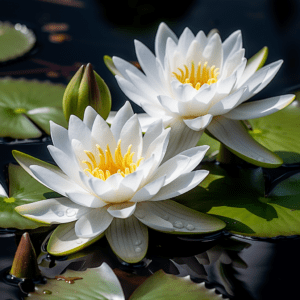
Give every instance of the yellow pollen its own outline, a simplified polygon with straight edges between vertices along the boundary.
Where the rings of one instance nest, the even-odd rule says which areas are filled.
[[[217,82],[218,81],[217,77],[220,73],[218,72],[220,68],[215,68],[214,64],[212,67],[208,66],[208,62],[205,62],[203,66],[202,66],[200,61],[195,69],[195,65],[193,61],[191,64],[191,68],[189,69],[187,65],[184,65],[184,71],[183,68],[178,68],[179,72],[178,73],[174,72],[171,73],[181,82],[181,83],[190,85],[197,90],[199,90],[202,85],[206,84],[210,85]]]
[[[140,164],[143,158],[138,159],[136,163],[133,162],[133,156],[135,153],[131,151],[132,145],[129,145],[127,151],[124,156],[122,156],[121,149],[121,140],[119,140],[118,143],[116,150],[115,148],[114,159],[112,154],[108,145],[107,145],[105,153],[98,144],[96,146],[99,152],[99,158],[98,162],[92,152],[86,150],[84,151],[87,156],[88,160],[81,161],[88,166],[84,171],[87,175],[90,174],[93,176],[103,180],[104,181],[112,175],[116,173],[120,174],[124,177],[129,174],[134,172]]]

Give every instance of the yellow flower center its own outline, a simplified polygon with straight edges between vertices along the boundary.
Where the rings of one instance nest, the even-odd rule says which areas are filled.
[[[117,147],[115,150],[115,159],[113,159],[109,146],[107,144],[107,148],[104,152],[98,144],[96,146],[99,152],[100,161],[98,164],[93,153],[86,150],[84,151],[89,159],[89,161],[85,160],[81,161],[88,166],[84,171],[86,174],[89,173],[94,176],[104,181],[112,175],[116,173],[120,174],[124,177],[129,174],[134,172],[144,158],[140,158],[135,164],[132,159],[135,153],[131,151],[132,145],[129,145],[126,155],[122,156],[121,149],[121,140],[119,140]]]
[[[178,69],[180,73],[179,74],[175,72],[172,73],[181,83],[190,85],[197,90],[199,90],[202,85],[206,84],[210,85],[217,82],[217,77],[220,73],[218,72],[220,68],[215,68],[215,66],[209,67],[207,62],[206,61],[202,67],[201,62],[199,62],[197,67],[196,68],[194,62],[191,63],[191,68],[189,69],[187,65],[184,65],[184,71],[183,68],[178,68]]]

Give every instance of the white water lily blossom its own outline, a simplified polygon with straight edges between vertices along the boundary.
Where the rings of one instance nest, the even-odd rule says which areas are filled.
[[[15,209],[25,217],[49,224],[60,224],[51,237],[47,247],[50,253],[58,255],[70,253],[90,244],[105,234],[114,252],[126,262],[137,262],[145,256],[148,246],[148,233],[147,226],[160,231],[179,233],[203,233],[216,231],[225,227],[225,223],[211,216],[194,211],[169,199],[188,191],[200,183],[209,173],[205,170],[192,171],[201,161],[209,146],[195,147],[185,151],[163,163],[171,129],[164,129],[161,119],[152,124],[143,137],[140,124],[129,103],[127,103],[119,110],[110,127],[90,106],[86,108],[83,121],[73,115],[70,117],[68,130],[51,122],[51,135],[54,145],[47,147],[58,167],[41,161],[20,152],[14,151],[15,158],[26,171],[43,184],[65,197],[39,201],[31,204],[19,206]]]
[[[242,46],[242,36],[240,30],[233,32],[223,43],[218,32],[207,36],[200,30],[196,36],[187,27],[178,39],[165,23],[161,23],[158,29],[155,40],[155,55],[144,45],[140,41],[135,41],[136,54],[143,73],[131,64],[118,57],[113,57],[114,66],[118,71],[116,78],[121,89],[131,100],[143,108],[148,115],[154,119],[161,118],[165,127],[172,126],[171,139],[172,148],[176,153],[196,145],[201,135],[205,130],[238,155],[249,161],[262,166],[277,166],[282,163],[281,159],[256,142],[248,133],[239,120],[251,119],[266,116],[284,108],[293,101],[295,95],[284,95],[251,102],[245,102],[264,88],[274,78],[282,63],[282,59],[261,68],[266,58],[268,48],[263,48],[248,64],[245,56],[245,50]]]

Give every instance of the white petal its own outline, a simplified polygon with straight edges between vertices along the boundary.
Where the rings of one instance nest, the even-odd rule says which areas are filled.
[[[229,56],[225,63],[224,64],[224,68],[223,66],[222,71],[221,78],[225,78],[230,76],[237,68],[242,62],[244,58],[245,50],[246,49],[240,49],[240,50],[236,52]]]
[[[242,35],[240,30],[238,30],[234,32],[223,42],[222,48],[223,46],[223,57],[225,63],[230,54],[232,54],[236,52],[242,48]]]
[[[197,131],[204,130],[209,124],[212,119],[213,116],[211,114],[207,114],[203,116],[202,116],[192,119],[185,119],[183,120],[186,125],[191,129]]]
[[[218,33],[215,33],[210,39],[203,52],[203,56],[206,62],[207,60],[210,66],[216,65],[216,68],[221,68],[223,59],[223,55],[222,42],[220,37]]]
[[[183,121],[177,121],[176,123],[172,124],[171,129],[171,133],[169,142],[167,150],[163,160],[163,162],[167,161],[167,160],[185,150],[195,146],[199,140],[203,132],[201,131],[197,131],[191,130],[188,126],[187,127]]]
[[[88,193],[69,192],[67,193],[66,193],[68,198],[74,202],[78,204],[86,207],[97,208],[105,206],[108,203],[106,203],[99,198],[93,195]]]
[[[120,139],[120,134],[122,129],[124,125],[133,115],[134,114],[131,106],[128,100],[126,102],[122,108],[118,111],[112,123],[111,124],[111,132],[112,132],[116,142]]]
[[[71,157],[72,155],[73,157],[73,153],[70,141],[68,135],[68,130],[61,126],[51,121],[50,120],[50,125],[51,137],[53,144],[55,147],[61,150],[65,153]]]
[[[151,202],[152,201],[139,203],[135,214],[141,222],[150,227],[159,231],[189,233],[195,234],[212,232],[220,230],[224,228],[226,224],[222,221],[209,215],[193,210],[171,200],[165,200],[167,201]]]
[[[194,35],[189,28],[186,27],[183,32],[179,38],[178,45],[178,51],[184,56],[187,54],[188,50],[188,49],[190,45],[194,39],[195,37]]]
[[[133,115],[124,125],[122,129],[120,134],[121,144],[121,151],[123,156],[125,155],[127,151],[129,146],[132,145],[131,149],[131,153],[135,153],[133,156],[133,161],[137,161],[141,157],[143,146],[142,132],[138,119],[137,115]]]
[[[276,112],[282,109],[291,103],[295,99],[295,95],[284,95],[261,100],[257,100],[250,102],[244,103],[235,108],[223,116],[230,119],[239,120],[244,120],[262,117]]]
[[[149,124],[149,125],[144,135],[143,140],[143,148],[142,157],[145,157],[146,152],[150,144],[160,135],[161,135],[164,129],[163,124],[161,119],[159,119]],[[151,121],[153,121],[153,120],[151,117]],[[139,114],[138,117],[140,116]],[[140,117],[139,120],[140,122]],[[148,120],[150,119],[149,117]]]
[[[124,219],[130,217],[134,212],[136,208],[136,204],[134,203],[130,203],[126,202],[128,203],[115,204],[108,207],[107,212],[111,214],[113,217],[118,218]]]
[[[113,219],[113,217],[108,213],[106,208],[100,208],[96,209],[97,208],[93,209],[87,214],[83,216],[76,222],[75,227],[75,231],[77,236],[83,238],[93,238],[99,235],[105,231],[111,223]]]
[[[181,155],[177,155],[164,163],[157,169],[154,175],[151,179],[151,180],[155,180],[163,176],[165,176],[165,185],[171,182],[176,179],[179,175],[181,175],[183,171],[189,163],[190,159],[189,157]]]
[[[74,115],[71,115],[69,121],[69,125],[68,130],[69,140],[72,141],[72,139],[76,139],[80,141],[84,146],[86,150],[91,150],[91,131],[83,121]]]
[[[243,125],[238,121],[228,119],[222,116],[219,116],[214,118],[210,124],[207,129],[213,136],[226,146],[230,148],[235,154],[239,156],[246,157],[253,163],[268,167],[277,167],[282,164],[282,160],[276,155],[270,151],[254,140]]]
[[[92,143],[98,144],[105,153],[105,151],[107,146],[107,144],[112,152],[113,152],[117,145],[116,142],[117,142],[114,137],[112,132],[109,127],[107,123],[98,115],[94,121],[91,132],[92,139]],[[97,148],[96,150],[96,145],[93,144],[92,147],[93,151],[92,152],[99,154]]]
[[[94,121],[98,115],[98,114],[95,110],[95,109],[90,106],[88,106],[85,110],[84,115],[83,122],[91,131]]]
[[[82,188],[73,181],[64,175],[64,176],[58,173],[53,172],[53,171],[46,168],[35,165],[31,165],[30,169],[36,179],[49,188],[66,197],[66,193],[74,191],[79,192],[86,192]]]
[[[66,223],[74,221],[78,219],[90,211],[90,209],[77,204],[73,202],[67,198],[61,197],[63,198],[56,198],[44,200],[39,201],[24,205],[19,206],[14,209],[19,213],[29,219],[42,222],[48,224],[55,224]]]
[[[155,51],[156,55],[162,64],[163,64],[165,55],[166,45],[167,40],[170,38],[175,42],[177,43],[178,42],[178,38],[177,37],[174,33],[165,23],[161,23],[158,28],[158,30],[155,39]]]
[[[126,200],[127,197],[129,201],[132,197],[132,194],[136,192],[140,186],[140,184],[143,178],[143,171],[141,170],[136,170],[136,171],[132,173],[125,176],[121,182],[119,188],[119,192],[123,195]]]
[[[141,114],[137,114],[139,122],[143,132],[146,132],[152,123],[156,122],[161,119],[154,118],[149,115],[145,113],[139,113]],[[145,144],[145,140],[144,138],[144,142]]]
[[[107,123],[110,124],[111,124],[117,113],[117,111],[110,111],[108,118],[106,120]]]
[[[155,180],[150,182],[137,192],[130,201],[131,202],[139,202],[146,201],[150,199],[155,195],[157,194],[157,193],[165,183],[165,177],[167,176],[162,176]]]
[[[47,250],[50,254],[55,255],[68,255],[77,252],[93,243],[102,237],[104,234],[98,236],[94,238],[80,238],[76,236],[75,231],[75,222],[71,222],[69,223],[60,225],[56,228],[51,236],[47,246]]]
[[[185,173],[191,172],[195,167],[199,165],[208,149],[209,149],[209,146],[205,145],[202,146],[194,147],[184,151],[179,154],[180,155],[186,156],[190,158],[190,160],[186,167],[182,173],[182,174]]]
[[[146,226],[138,221],[133,215],[131,217],[124,219],[115,218],[112,222],[110,227],[106,230],[105,234],[108,241],[111,247],[115,254],[125,261],[129,263],[135,263],[141,261],[145,257],[148,247],[148,230]]]
[[[7,193],[5,189],[1,183],[0,186],[0,196],[3,197],[8,197]]]
[[[240,102],[240,100],[244,93],[246,92],[247,88],[243,88],[245,89],[240,89],[224,98],[214,105],[209,109],[209,113],[214,116],[221,115],[226,113],[230,111],[236,107]]]
[[[167,110],[174,114],[179,114],[180,112],[178,105],[179,102],[175,99],[171,97],[163,95],[161,95],[157,97],[162,106]]]
[[[208,171],[204,170],[198,170],[192,172],[180,175],[179,177],[167,185],[161,188],[161,190],[150,200],[153,201],[158,201],[172,198],[187,192],[196,186],[208,175]]]

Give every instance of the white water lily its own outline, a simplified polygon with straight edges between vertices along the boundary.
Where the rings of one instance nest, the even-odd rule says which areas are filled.
[[[242,36],[240,31],[233,32],[223,43],[218,33],[207,36],[201,31],[195,36],[187,27],[178,39],[166,24],[161,23],[155,38],[155,55],[144,45],[140,41],[135,41],[136,54],[143,73],[131,64],[118,57],[113,57],[114,66],[118,71],[116,78],[122,91],[134,102],[143,108],[148,115],[154,119],[161,118],[165,127],[172,126],[171,139],[172,147],[175,152],[195,146],[205,129],[213,136],[239,156],[257,165],[275,167],[282,164],[282,160],[277,156],[256,142],[248,133],[239,120],[251,119],[266,116],[284,108],[293,101],[295,95],[284,95],[251,102],[245,102],[264,88],[274,78],[282,63],[281,59],[262,68],[267,55],[267,47],[263,48],[248,64],[242,44]]]
[[[178,233],[204,233],[223,229],[225,223],[213,217],[192,210],[169,199],[188,191],[200,183],[209,173],[204,170],[191,171],[199,164],[209,146],[195,147],[185,151],[163,163],[171,129],[164,129],[161,119],[154,123],[143,136],[137,116],[133,112],[128,101],[114,117],[111,127],[89,106],[85,111],[83,122],[73,114],[70,118],[68,130],[51,122],[51,135],[54,146],[47,146],[58,167],[43,162],[18,151],[14,151],[15,158],[25,170],[43,184],[65,197],[45,200],[17,207],[16,210],[25,217],[50,224],[61,224],[53,233],[48,244],[48,252],[58,255],[70,253],[90,244],[105,234],[114,252],[126,262],[137,262],[145,256],[148,246],[148,226],[157,230]]]

